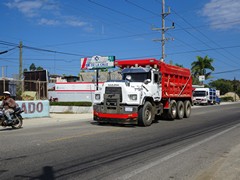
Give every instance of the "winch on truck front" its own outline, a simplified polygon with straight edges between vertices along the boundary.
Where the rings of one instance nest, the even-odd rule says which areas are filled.
[[[191,112],[191,102],[192,92],[191,75],[188,69],[166,64],[163,62],[150,58],[152,59],[132,60],[119,60],[114,63],[122,69],[122,80],[114,80],[105,82],[101,90],[96,91],[93,109],[94,109],[94,119],[100,123],[138,124],[144,126],[148,126],[152,124],[153,120],[161,116],[170,119],[189,117]]]

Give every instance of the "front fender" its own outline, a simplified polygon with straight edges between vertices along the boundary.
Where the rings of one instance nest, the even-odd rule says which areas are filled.
[[[152,97],[144,97],[142,100],[141,105],[143,105],[147,102],[145,101],[149,101],[152,105],[154,102],[154,101]]]

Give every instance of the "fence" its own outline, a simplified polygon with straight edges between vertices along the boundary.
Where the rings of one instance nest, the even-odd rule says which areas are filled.
[[[20,80],[3,78],[1,79],[0,80],[0,100],[3,96],[3,92],[5,91],[9,91],[11,94],[11,96],[17,100],[41,100],[48,99],[48,82],[46,81],[26,80]]]

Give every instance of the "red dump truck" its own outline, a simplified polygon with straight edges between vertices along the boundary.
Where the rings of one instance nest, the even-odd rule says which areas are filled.
[[[95,92],[93,111],[94,119],[100,123],[136,124],[143,126],[150,126],[154,120],[156,120],[161,117],[165,119],[172,120],[176,118],[180,119],[189,117],[191,113],[192,95],[192,80],[190,70],[188,69],[168,64],[165,63],[153,58],[149,58],[145,59],[123,60],[116,60],[115,65],[121,68],[122,80],[111,80],[104,83],[101,89]]]

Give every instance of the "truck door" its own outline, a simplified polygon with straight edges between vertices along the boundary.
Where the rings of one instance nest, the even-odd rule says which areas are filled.
[[[160,75],[159,71],[154,71],[153,74],[153,79],[152,77],[153,81],[152,89],[153,95],[153,99],[157,101],[158,99],[160,102],[161,98],[161,91],[162,89],[160,81],[161,83],[161,73]]]

